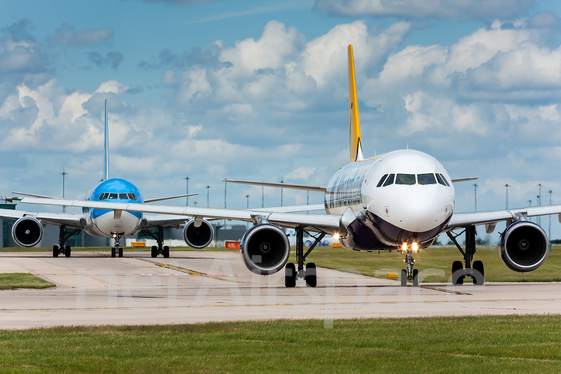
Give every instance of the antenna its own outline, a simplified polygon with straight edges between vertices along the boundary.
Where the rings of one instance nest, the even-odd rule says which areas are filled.
[[[105,153],[104,162],[104,179],[107,180],[109,179],[109,137],[108,130],[107,109],[107,99],[105,99],[105,116],[104,137],[104,149]]]

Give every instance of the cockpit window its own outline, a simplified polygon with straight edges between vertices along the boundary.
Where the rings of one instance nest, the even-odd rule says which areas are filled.
[[[127,193],[127,195],[128,199],[132,200],[136,200],[136,198],[135,194],[131,193]]]
[[[120,194],[114,193],[110,193],[108,198],[111,199],[116,199],[120,198],[117,196]]]
[[[417,177],[418,182],[420,185],[424,185],[435,184],[437,183],[434,174],[430,173],[429,173],[425,174],[418,174]]]
[[[389,185],[393,184],[395,175],[394,174],[390,174],[383,185],[384,187]]]
[[[108,197],[108,193],[102,193],[100,196],[100,201],[103,200],[107,199]]]
[[[388,175],[389,174],[385,174],[385,176],[384,174],[377,185],[377,187],[381,187],[383,183]]]
[[[415,175],[413,174],[397,174],[395,183],[398,184],[410,185],[414,185],[416,182]]]
[[[119,195],[119,199],[125,200],[128,199],[127,193],[120,193]]]
[[[437,173],[436,176],[437,179],[439,184],[446,186],[450,186],[446,179],[445,178],[442,174]]]

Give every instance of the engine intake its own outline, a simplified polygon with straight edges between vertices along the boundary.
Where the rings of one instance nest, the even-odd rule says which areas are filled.
[[[183,236],[186,243],[191,247],[197,249],[201,249],[206,247],[212,242],[214,235],[214,230],[211,224],[207,221],[203,219],[199,227],[195,227],[195,219],[191,219],[185,226],[184,229]]]
[[[19,246],[24,247],[32,247],[38,245],[42,239],[44,231],[42,225],[38,220],[33,217],[22,217],[15,222],[12,228],[12,236],[14,240]]]
[[[501,236],[499,244],[499,255],[506,266],[513,271],[523,272],[527,272],[535,270],[541,266],[546,260],[548,253],[548,238],[544,230],[538,225],[529,221],[519,221],[508,226]]]
[[[288,260],[290,252],[290,246],[286,233],[278,227],[267,223],[255,225],[247,231],[242,239],[240,247],[243,260],[248,269],[256,274],[265,275],[273,274],[281,270],[286,264]]]

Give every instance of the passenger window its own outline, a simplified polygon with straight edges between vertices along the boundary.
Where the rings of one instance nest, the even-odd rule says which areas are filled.
[[[410,185],[414,185],[416,182],[415,175],[413,174],[397,174],[395,183],[398,184]]]
[[[377,187],[381,187],[383,183],[388,175],[389,174],[385,174],[380,180],[378,184],[377,183]]]
[[[435,174],[429,173],[425,174],[418,174],[417,177],[418,183],[421,185],[435,184],[437,183],[434,175]]]
[[[389,185],[393,184],[395,175],[394,174],[390,174],[383,185],[384,187]]]

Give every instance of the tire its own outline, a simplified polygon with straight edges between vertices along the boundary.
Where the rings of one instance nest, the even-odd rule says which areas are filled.
[[[53,245],[53,257],[56,257],[54,258],[58,257],[59,251],[59,246],[57,245]]]
[[[417,287],[419,286],[419,282],[418,269],[413,269],[413,287]]]
[[[111,250],[111,256],[112,258],[116,257],[116,250],[117,249],[113,248]]]
[[[296,284],[296,271],[295,264],[293,263],[288,263],[285,268],[285,287],[290,288],[294,288]]]
[[[402,269],[401,272],[401,285],[402,287],[406,287],[407,285],[407,271],[404,269]]]
[[[473,280],[473,284],[476,285],[483,285],[484,283],[484,266],[482,261],[474,261],[473,266],[474,273]]]
[[[164,246],[163,249],[164,254],[163,252],[164,259],[165,258],[169,258],[169,248],[168,246]]]
[[[158,250],[156,246],[152,246],[151,251],[151,256],[152,258],[156,258],[158,254]]]
[[[463,269],[463,265],[461,261],[454,261],[452,265],[452,284],[455,285],[462,285],[464,279],[465,273]]]
[[[71,247],[67,245],[66,247],[65,245],[65,257],[71,257]]]
[[[307,263],[306,266],[305,281],[307,286],[310,287],[316,287],[317,285],[317,272],[315,263]]]
[[[118,256],[122,258],[123,256],[123,249],[124,248],[120,247],[118,249]]]

